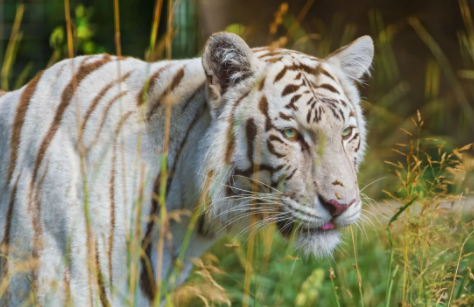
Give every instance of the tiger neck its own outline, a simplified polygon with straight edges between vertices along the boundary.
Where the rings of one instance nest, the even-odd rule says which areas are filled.
[[[172,105],[169,122],[169,134],[165,135],[167,120],[166,106],[162,107],[162,112],[150,124],[150,130],[156,137],[156,143],[159,150],[165,147],[165,138],[168,138],[166,205],[168,211],[172,210],[193,209],[195,197],[183,197],[183,194],[196,194],[199,189],[198,184],[199,176],[198,171],[199,161],[204,155],[200,152],[204,148],[200,145],[211,123],[211,118],[207,100],[206,85],[206,79],[200,61],[187,61],[186,65],[193,65],[196,73],[184,77],[176,91],[183,97],[178,103]],[[156,178],[160,177],[161,166],[158,168]],[[179,199],[174,195],[181,195]]]

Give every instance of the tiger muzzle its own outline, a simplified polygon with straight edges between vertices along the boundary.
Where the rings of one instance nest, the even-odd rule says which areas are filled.
[[[339,201],[335,199],[332,199],[328,201],[324,200],[320,195],[320,201],[323,206],[326,210],[328,210],[332,217],[337,217],[343,213],[352,205],[356,202],[356,199],[354,199],[349,203],[347,204]]]

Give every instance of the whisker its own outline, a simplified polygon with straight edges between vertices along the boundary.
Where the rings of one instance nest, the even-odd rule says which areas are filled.
[[[387,178],[388,177],[384,177],[377,179],[366,185],[361,189],[360,188],[360,192],[361,192],[371,185],[374,184],[374,183]]]

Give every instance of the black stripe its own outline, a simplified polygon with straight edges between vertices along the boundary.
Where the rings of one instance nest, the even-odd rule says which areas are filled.
[[[268,131],[272,128],[273,124],[272,126],[270,115],[269,117],[269,109],[268,102],[265,96],[266,95],[263,95],[259,103],[259,109],[265,117],[265,130]]]
[[[290,84],[286,86],[282,92],[282,94],[281,94],[283,97],[292,93],[296,92],[303,84],[298,85],[294,84]]]
[[[340,94],[338,90],[333,87],[332,85],[328,84],[323,84],[317,87],[319,88],[323,88],[328,90],[334,93],[339,94]]]
[[[275,83],[282,79],[286,73],[288,69],[286,66],[276,75],[274,82]]]
[[[247,140],[247,158],[250,163],[253,164],[254,146],[257,130],[257,126],[256,126],[253,118],[249,118],[246,123],[245,132]]]
[[[284,141],[277,136],[273,135],[270,135],[269,138],[270,141],[275,141],[279,142],[283,144],[287,144]]]
[[[270,140],[271,139],[267,139],[267,145],[269,152],[279,158],[281,158],[285,156],[286,155],[277,152],[274,146]]]
[[[281,112],[280,111],[279,115],[282,119],[290,121],[291,119],[291,117]]]
[[[354,140],[359,137],[359,133],[356,133],[353,138],[349,141],[349,143],[353,141]]]
[[[290,108],[294,109],[296,112],[298,109],[298,108],[295,104],[299,99],[302,96],[300,95],[294,95],[291,99],[289,103],[290,104],[288,104],[284,107],[288,109]]]
[[[320,66],[318,67],[318,71],[322,73],[333,80],[336,81],[334,77],[328,73],[325,69]]]
[[[287,181],[291,179],[295,173],[297,169],[295,168],[293,172],[288,176],[286,178]]]

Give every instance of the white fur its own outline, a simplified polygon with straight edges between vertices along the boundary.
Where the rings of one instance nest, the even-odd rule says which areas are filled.
[[[185,209],[193,211],[203,191],[206,178],[212,174],[205,228],[214,235],[206,236],[194,230],[185,254],[185,266],[177,284],[185,280],[192,266],[189,258],[200,256],[221,234],[222,228],[242,229],[247,222],[248,199],[233,200],[225,196],[225,185],[236,170],[248,168],[252,163],[247,159],[246,120],[252,118],[258,130],[256,138],[261,141],[261,160],[273,168],[282,162],[269,152],[266,141],[270,134],[279,135],[277,130],[264,131],[265,119],[258,106],[263,92],[269,103],[269,115],[275,127],[282,129],[289,124],[277,118],[280,112],[289,112],[285,107],[290,97],[280,97],[284,86],[293,82],[299,71],[288,71],[282,80],[259,91],[259,84],[264,79],[269,83],[282,68],[295,62],[313,66],[321,65],[336,78],[337,82],[323,75],[305,76],[318,84],[329,83],[341,90],[341,97],[334,97],[323,89],[315,89],[317,97],[345,98],[356,113],[355,122],[361,137],[361,150],[354,157],[359,165],[365,146],[365,128],[357,90],[353,82],[368,70],[370,53],[368,39],[363,38],[325,62],[287,50],[282,61],[270,64],[257,58],[267,51],[252,52],[244,42],[231,35],[222,33],[216,38],[228,43],[218,56],[220,63],[212,62],[211,58],[185,60],[149,64],[135,59],[120,59],[115,57],[81,79],[55,130],[52,126],[67,87],[81,66],[104,61],[104,56],[81,57],[60,62],[44,72],[33,91],[21,130],[17,157],[12,176],[8,179],[14,119],[20,100],[28,86],[0,97],[0,237],[5,244],[5,233],[9,224],[9,245],[1,248],[12,261],[5,261],[0,273],[11,273],[8,291],[0,300],[10,306],[19,306],[26,300],[31,287],[25,274],[31,275],[35,268],[20,265],[31,259],[34,246],[39,254],[33,287],[38,304],[61,306],[69,294],[74,306],[101,305],[99,281],[89,267],[98,261],[108,302],[115,307],[125,305],[131,290],[129,280],[132,267],[140,276],[141,260],[126,253],[132,247],[139,249],[149,223],[154,181],[159,176],[164,134],[165,106],[154,108],[157,103],[172,103],[171,123],[169,134],[168,170],[177,161],[166,200],[167,212]],[[343,153],[353,147],[335,142],[342,124],[327,116],[316,126],[305,126],[302,115],[295,114],[294,124],[308,140],[315,154],[319,145],[310,142],[313,131],[328,133],[327,150],[334,150],[335,156],[326,162],[344,165],[344,169],[333,168],[335,174],[330,174],[292,144],[285,146],[275,145],[276,150],[291,152],[292,158],[286,162],[290,168],[277,171],[271,176],[262,170],[259,179],[266,184],[296,166],[297,170],[291,181],[284,183],[281,191],[271,190],[259,196],[275,208],[283,208],[290,219],[304,221],[306,226],[319,227],[332,218],[314,196],[320,193],[334,192],[331,187],[321,189],[304,184],[313,172],[317,181],[327,175],[344,176],[347,180],[346,198],[358,194],[355,172],[352,162]],[[172,242],[165,241],[163,260],[162,280],[169,276],[185,235],[190,218],[184,215],[181,223],[170,221]],[[338,245],[340,234],[335,230],[320,236],[299,236],[296,245],[315,255],[328,255]],[[210,90],[219,92],[214,96],[206,90],[195,92],[206,80],[206,75],[222,68],[223,63],[231,63],[235,69],[229,79],[231,85],[224,94],[210,84]],[[137,107],[137,99],[147,79],[166,66],[158,78],[150,84],[146,106]],[[228,143],[229,119],[234,116],[235,149],[230,164],[225,162]],[[335,220],[341,225],[354,222],[361,207],[357,203]],[[155,272],[157,264],[158,224],[152,230],[150,262]],[[36,178],[32,185],[38,153],[48,133],[52,138],[36,171]],[[137,306],[149,306],[148,298],[136,282]],[[102,90],[102,94],[90,116],[79,140],[79,132],[94,100]],[[183,67],[184,75],[175,89],[167,94],[171,80],[176,78]],[[88,240],[85,205],[89,205],[91,236]],[[305,110],[305,99],[314,94],[300,93],[299,110]],[[249,189],[238,177],[232,184],[234,188]],[[111,245],[112,203],[114,207],[115,223]],[[104,92],[107,85],[128,74],[127,78],[113,84]],[[248,92],[247,96],[234,108],[236,101]],[[297,199],[290,198],[293,193],[302,196]],[[6,219],[10,207],[12,219]],[[348,115],[350,110],[340,110]],[[194,92],[194,99],[187,101]]]

